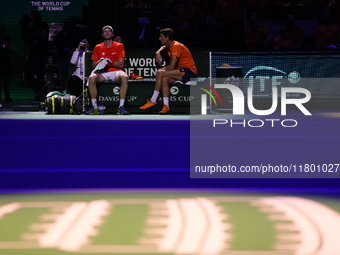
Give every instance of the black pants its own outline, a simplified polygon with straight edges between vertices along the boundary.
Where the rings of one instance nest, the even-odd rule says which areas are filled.
[[[3,88],[5,95],[5,99],[6,101],[10,100],[9,82],[9,80],[10,66],[5,64],[1,64],[0,67],[0,98],[1,100],[2,85],[3,83]]]
[[[28,56],[27,66],[25,75],[27,80],[33,91],[37,94],[43,90],[45,82],[44,81],[46,69],[46,64],[48,57],[47,55],[33,55],[33,54]]]

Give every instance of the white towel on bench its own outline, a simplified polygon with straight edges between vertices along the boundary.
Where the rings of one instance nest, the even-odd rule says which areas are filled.
[[[106,58],[105,59],[101,59],[94,69],[92,70],[91,74],[96,73],[94,72],[99,72],[106,67],[107,64],[113,62],[110,59]],[[86,85],[87,87],[88,85],[88,80],[87,78]]]
[[[107,64],[113,62],[110,59],[106,58],[105,59],[101,59],[100,61],[91,73],[92,74],[96,72],[98,72],[105,68]]]

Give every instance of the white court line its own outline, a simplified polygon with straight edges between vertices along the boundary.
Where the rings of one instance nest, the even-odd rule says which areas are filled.
[[[198,204],[196,199],[183,198],[178,200],[181,206],[185,220],[184,221],[184,228],[182,237],[180,242],[175,252],[179,254],[198,254],[204,236],[208,226],[207,220],[203,210],[199,204]]]
[[[241,251],[233,250],[225,250],[219,255],[293,255],[293,253],[289,251],[288,252],[286,251],[248,251],[250,250],[245,251],[239,250]]]
[[[62,202],[55,201],[51,202],[20,202],[21,206],[21,207],[30,208],[39,208],[44,207],[57,208],[61,208],[70,206],[73,202]]]
[[[83,245],[87,244],[88,238],[96,233],[95,227],[99,225],[102,217],[108,214],[110,205],[106,200],[100,200],[96,201],[91,201],[87,206],[73,227],[62,241],[57,247],[62,250],[74,252],[80,250]]]
[[[14,250],[21,249],[25,249],[23,250],[32,249],[37,249],[42,248],[36,243],[38,242],[26,241],[10,241],[6,242],[0,242],[0,249],[16,249]],[[18,253],[17,253],[15,254],[20,254]]]
[[[111,204],[113,205],[120,204],[118,205],[125,204],[148,204],[151,206],[156,206],[160,204],[165,202],[167,200],[165,199],[160,199],[156,198],[146,199],[143,198],[139,199],[130,198],[128,199],[110,199],[106,200]]]
[[[43,247],[57,247],[62,237],[66,232],[72,224],[72,223],[76,221],[80,214],[84,209],[85,208],[87,203],[85,202],[75,202],[70,206],[66,209],[64,213],[57,217],[55,222],[48,227],[47,231],[40,237],[38,241],[42,248]]]
[[[287,203],[287,201],[282,198],[276,197],[271,198],[262,198],[261,200],[264,204],[274,206],[278,211],[282,211],[285,215],[281,218],[286,218],[286,220],[291,220],[298,230],[300,236],[297,240],[301,239],[301,243],[299,244],[295,254],[300,255],[308,254],[312,254],[317,251],[317,250],[320,245],[320,240],[319,235],[317,229],[313,226],[313,222],[306,218],[306,216],[298,210],[293,207]],[[275,217],[269,217],[270,219],[277,220]]]
[[[21,203],[11,203],[9,204],[8,204],[0,206],[0,219],[6,214],[7,214],[11,213],[15,211],[21,207],[20,204]]]
[[[111,253],[116,253],[125,254],[123,253],[130,254],[138,254],[143,253],[147,254],[158,253],[157,251],[157,247],[154,245],[84,245],[79,251],[79,252],[84,253],[89,253],[93,254],[102,253],[108,253],[113,254]]]
[[[204,209],[207,215],[210,222],[208,232],[206,236],[201,249],[200,254],[219,254],[226,248],[227,234],[225,231],[227,230],[226,225],[222,222],[225,218],[220,212],[221,209],[213,202],[206,198],[197,198],[199,202]]]
[[[280,200],[285,202],[297,208],[313,221],[319,230],[321,234],[322,241],[321,246],[316,254],[319,255],[340,255],[340,246],[339,242],[340,234],[340,214],[334,210],[318,202],[303,198],[295,197],[280,197]]]
[[[178,201],[174,199],[172,199],[165,202],[168,212],[168,216],[166,225],[166,229],[164,230],[164,234],[158,246],[158,249],[162,252],[170,252],[174,250],[180,237],[182,229],[183,220]]]

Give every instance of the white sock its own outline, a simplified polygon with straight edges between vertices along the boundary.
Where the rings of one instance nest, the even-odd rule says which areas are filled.
[[[120,103],[119,107],[120,107],[124,106],[125,100],[126,99],[120,99]]]
[[[169,109],[169,97],[163,97],[163,101],[164,105],[168,106]]]
[[[151,98],[151,102],[154,103],[155,103],[160,92],[156,91],[155,90]]]
[[[95,99],[91,99],[92,104],[94,108],[94,109],[98,109],[97,100]]]

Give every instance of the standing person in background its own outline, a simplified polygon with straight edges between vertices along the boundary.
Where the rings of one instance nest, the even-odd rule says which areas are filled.
[[[32,24],[29,24],[26,28],[25,34],[29,35],[28,36],[27,41],[29,45],[29,51],[27,61],[26,77],[27,81],[33,90],[36,94],[35,101],[44,101],[45,95],[42,91],[44,87],[44,81],[46,70],[46,65],[48,57],[49,51],[49,25],[42,21],[42,17],[38,11],[31,11],[31,18]]]
[[[159,42],[158,40],[160,27],[159,22],[159,20],[155,14],[151,14],[146,18],[148,19],[148,23],[144,26],[142,31],[140,35],[136,46],[139,47],[153,47],[158,48],[159,46]]]
[[[147,99],[147,103],[139,108],[142,110],[149,111],[153,109],[157,104],[157,98],[162,88],[163,100],[164,104],[162,110],[158,113],[163,114],[170,114],[169,101],[170,92],[169,88],[169,84],[173,83],[176,81],[181,81],[183,84],[191,80],[189,79],[197,77],[197,69],[191,54],[187,47],[180,43],[174,40],[174,32],[171,28],[160,29],[160,35],[159,39],[162,44],[161,48],[156,52],[156,61],[159,66],[162,62],[162,53],[164,50],[167,51],[170,58],[170,64],[162,68],[157,70],[156,75],[156,80],[154,92],[151,99]]]
[[[97,70],[89,76],[89,89],[91,98],[92,106],[85,114],[92,115],[98,115],[97,92],[97,84],[106,81],[104,80],[121,83],[120,90],[120,100],[119,107],[117,110],[117,115],[125,115],[129,114],[124,106],[126,95],[128,87],[128,75],[123,71],[125,59],[125,50],[123,44],[113,41],[114,32],[112,27],[107,25],[103,27],[102,31],[102,35],[104,39],[104,42],[95,46],[91,60],[92,60],[92,68],[96,68]],[[101,67],[102,63],[105,66]]]
[[[62,30],[58,33],[56,35],[52,43],[52,50],[55,56],[56,56],[58,69],[58,75],[59,79],[63,81],[64,86],[64,90],[67,90],[66,86],[66,81],[68,80],[69,76],[69,60],[71,49],[73,49],[77,46],[72,46],[75,44],[72,31],[72,26],[71,19],[67,17],[64,21]],[[63,92],[66,93],[66,91]]]
[[[0,102],[1,100],[1,86],[3,83],[3,88],[5,95],[5,102],[11,102],[12,100],[10,97],[9,82],[11,70],[9,51],[10,46],[11,44],[11,40],[9,36],[4,33],[5,32],[5,28],[1,23],[0,25]]]
[[[83,89],[83,57],[85,53],[85,52],[89,51],[89,47],[90,47],[89,43],[87,39],[83,39],[79,44],[77,49],[73,52],[70,62],[76,67],[75,70],[72,75],[68,80],[67,86],[71,95],[79,96],[82,93]]]

